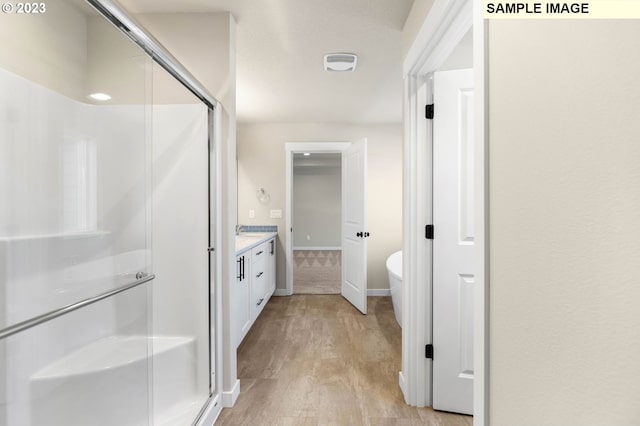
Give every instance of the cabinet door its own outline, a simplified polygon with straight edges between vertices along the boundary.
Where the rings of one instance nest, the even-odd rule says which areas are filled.
[[[232,293],[232,320],[233,336],[236,347],[240,344],[242,340],[248,331],[252,322],[251,318],[250,303],[250,289],[251,261],[249,255],[246,254],[237,256],[236,261],[236,281]]]

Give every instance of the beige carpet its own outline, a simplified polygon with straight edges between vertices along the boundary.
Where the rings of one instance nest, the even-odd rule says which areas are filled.
[[[293,292],[296,294],[339,294],[341,290],[341,251],[337,250],[294,250],[293,285]]]

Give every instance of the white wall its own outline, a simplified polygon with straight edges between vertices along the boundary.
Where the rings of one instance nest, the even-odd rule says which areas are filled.
[[[293,229],[293,248],[318,247],[334,248],[341,246],[341,167],[307,166],[301,166],[297,167],[294,159],[294,168],[292,189],[293,195],[292,221]]]
[[[115,31],[113,25],[100,16],[88,16],[87,39],[89,48],[87,55],[87,71],[84,83],[84,98],[87,102],[92,101],[86,97],[92,93],[105,93],[111,96],[112,100],[106,103],[131,104],[151,103],[149,86],[144,84],[143,77],[150,78],[150,74],[144,75],[152,61],[140,47],[119,31]]]
[[[389,287],[385,263],[388,256],[402,247],[402,125],[349,124],[321,123],[271,123],[267,124],[239,124],[238,129],[238,224],[277,225],[279,234],[278,245],[277,288],[285,289],[285,262],[284,249],[287,237],[285,219],[269,219],[269,209],[285,209],[285,142],[329,142],[357,140],[364,137],[368,138],[368,197],[369,231],[372,235],[368,240],[368,288],[381,289]],[[270,203],[265,205],[259,203],[255,196],[256,190],[263,186],[271,195]],[[255,218],[248,218],[249,209],[255,209]]]
[[[640,361],[640,308],[640,142],[640,82],[640,20],[498,21],[489,22],[489,44],[490,308],[490,425],[640,425]]]
[[[83,11],[79,10],[68,2],[55,2],[55,7],[49,4],[45,14],[32,15],[0,14],[0,40],[7,41],[0,51],[0,66],[31,81],[51,89],[73,99],[80,100],[85,99],[84,86],[86,79],[87,56],[88,52],[87,19]]]
[[[415,0],[405,22],[402,32],[401,42],[402,44],[402,57],[405,58],[415,39],[435,0]]]
[[[233,19],[228,12],[219,13],[181,13],[159,14],[139,14],[134,17],[159,40],[165,48],[171,52],[204,86],[215,97],[229,110],[235,105],[235,74],[230,73],[234,60],[231,43],[235,35],[231,33],[234,27]],[[182,96],[185,102],[190,102],[190,95],[170,90],[172,85],[171,80],[168,76],[159,75],[154,78],[154,85],[165,85],[154,101],[158,103],[174,103]]]
[[[462,69],[473,68],[473,29],[470,29],[454,49],[438,70],[439,71],[455,70]]]
[[[0,49],[0,66],[31,81],[78,101],[90,103],[87,97],[90,93],[101,92],[112,96],[116,104],[133,103],[143,103],[145,86],[139,84],[139,73],[144,70],[145,59],[143,51],[123,34],[113,28],[112,24],[96,14],[91,6],[62,1],[48,8],[45,14],[25,15],[29,19],[21,19],[21,15],[0,13],[0,38],[13,41]]]

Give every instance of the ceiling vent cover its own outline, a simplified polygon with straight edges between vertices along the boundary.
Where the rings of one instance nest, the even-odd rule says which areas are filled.
[[[324,56],[324,68],[326,71],[337,72],[350,72],[355,70],[357,61],[357,57],[355,54],[347,53],[332,53]]]

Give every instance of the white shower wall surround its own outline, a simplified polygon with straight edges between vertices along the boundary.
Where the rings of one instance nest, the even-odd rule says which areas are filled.
[[[2,125],[0,152],[0,191],[3,201],[0,205],[0,261],[4,266],[0,286],[5,291],[0,326],[4,327],[109,290],[132,281],[138,271],[146,271],[151,261],[147,245],[148,232],[146,200],[145,163],[144,105],[122,106],[94,106],[70,99],[6,71],[0,69],[0,118]],[[77,162],[69,164],[69,148],[79,144],[96,147],[88,151],[93,157],[82,166]],[[68,217],[81,217],[82,227],[72,226]],[[77,196],[81,186],[86,196]]]
[[[192,393],[196,379],[194,370],[189,363],[195,353],[195,338],[167,336],[157,337],[132,336],[119,335],[96,341],[69,354],[33,375],[31,381],[32,399],[38,402],[32,406],[32,423],[40,425],[57,425],[68,424],[70,416],[67,410],[72,409],[75,424],[89,425],[102,424],[107,425],[146,424],[148,416],[147,407],[149,396],[145,385],[148,373],[147,361],[152,354],[153,364],[169,372],[155,381],[153,397],[156,419],[172,418],[182,407],[174,402],[186,393]],[[110,400],[110,410],[96,409],[96,398],[103,398],[106,394]],[[68,399],[70,394],[75,395],[70,406]],[[98,382],[100,386],[99,396],[95,392]],[[133,386],[123,387],[123,383],[132,383]],[[59,392],[64,388],[68,392]]]
[[[0,341],[0,425],[119,425],[143,423],[145,419],[180,418],[181,406],[192,421],[208,395],[207,322],[195,330],[180,310],[193,309],[205,317],[206,300],[187,307],[177,304],[174,293],[197,284],[207,286],[200,269],[191,274],[171,260],[172,253],[159,246],[174,236],[163,234],[158,225],[190,218],[158,215],[152,231],[149,197],[152,190],[155,205],[169,202],[172,172],[192,167],[194,171],[187,179],[199,180],[206,171],[191,148],[207,140],[207,108],[202,105],[154,105],[154,149],[148,137],[150,105],[92,105],[75,101],[0,68],[0,196],[0,328],[105,292],[134,280],[136,272],[161,270],[160,283],[148,283]],[[163,308],[164,315],[151,315],[154,307]],[[194,242],[178,238],[180,244],[188,245]],[[152,393],[155,413],[149,411]],[[150,387],[150,371],[153,375],[153,391]],[[152,166],[155,181],[149,180]]]

